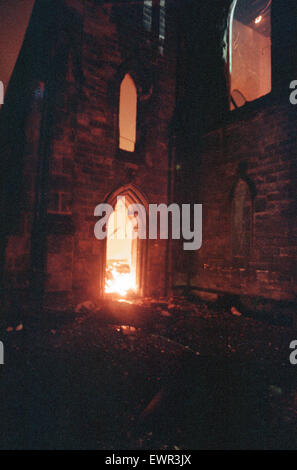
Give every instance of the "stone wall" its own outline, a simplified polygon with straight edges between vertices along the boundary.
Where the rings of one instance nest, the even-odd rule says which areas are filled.
[[[130,185],[138,190],[149,203],[167,203],[168,156],[169,126],[173,115],[175,100],[175,70],[174,55],[170,49],[171,45],[167,42],[163,56],[159,51],[157,42],[144,32],[141,21],[132,28],[125,24],[125,18],[116,16],[112,5],[101,7],[88,2],[87,7],[82,13],[83,29],[81,55],[84,85],[77,97],[70,62],[64,94],[64,103],[57,112],[51,163],[50,194],[49,210],[56,226],[59,218],[64,228],[60,231],[53,228],[48,237],[48,268],[47,291],[52,292],[72,292],[76,301],[97,298],[102,292],[104,256],[105,245],[94,237],[94,227],[97,220],[94,216],[94,208],[120,187]],[[141,146],[131,156],[118,151],[118,105],[120,81],[129,72],[135,81],[138,92],[138,111],[141,122]],[[144,294],[164,295],[166,271],[166,242],[148,242]]]
[[[102,293],[104,271],[105,245],[94,237],[94,227],[97,220],[94,216],[94,208],[121,187],[130,187],[139,192],[147,203],[167,203],[168,181],[169,130],[175,107],[175,48],[174,21],[168,9],[167,27],[165,43],[160,44],[158,35],[144,30],[141,16],[135,16],[135,21],[126,21],[136,4],[117,6],[111,3],[103,6],[97,2],[69,0],[65,4],[66,8],[52,53],[54,60],[54,89],[52,93],[53,125],[49,133],[50,141],[49,169],[46,186],[47,205],[46,226],[46,263],[45,282],[46,304],[63,306],[89,299],[97,299]],[[6,277],[10,279],[11,288],[29,288],[32,221],[36,199],[37,158],[40,130],[32,113],[27,114],[27,151],[25,157],[23,188],[26,205],[22,210],[21,218],[24,222],[18,234],[10,235],[6,252]],[[134,78],[138,94],[138,144],[135,152],[129,155],[118,150],[118,111],[120,84],[126,72]],[[166,262],[167,243],[163,241],[147,241],[146,252],[146,270],[142,293],[149,295],[164,295],[167,273]],[[22,277],[22,283],[16,281]]]
[[[289,101],[289,85],[296,73],[296,23],[293,19],[296,15],[296,3],[291,1],[285,3],[275,0],[272,3],[272,89],[271,93],[234,111],[229,111],[228,88],[230,81],[228,62],[228,38],[227,31],[230,2],[213,2],[211,13],[206,3],[190,1],[188,10],[183,9],[181,52],[182,66],[178,82],[183,91],[178,97],[179,125],[177,136],[176,172],[175,185],[176,199],[186,202],[203,203],[203,242],[201,250],[194,254],[183,252],[180,245],[176,244],[174,254],[175,266],[173,283],[178,293],[180,287],[202,292],[209,299],[227,295],[292,303],[296,298],[296,109]],[[241,180],[247,185],[251,200],[238,210],[246,213],[245,230],[251,233],[241,233],[241,243],[246,246],[244,251],[233,245],[238,239],[236,231],[240,224],[234,215],[234,199],[237,185]],[[282,24],[287,24],[285,31]]]
[[[295,184],[296,166],[296,121],[294,117],[294,110],[290,104],[272,104],[268,103],[261,109],[235,112],[231,117],[232,121],[204,136],[203,141],[196,199],[203,204],[203,245],[197,256],[197,272],[192,281],[195,286],[228,293],[253,295],[280,300],[293,300],[296,293],[296,188]],[[234,196],[232,191],[242,172],[251,186],[253,203],[250,253],[245,257],[235,257],[232,252],[232,204]],[[244,169],[238,164],[245,162]]]

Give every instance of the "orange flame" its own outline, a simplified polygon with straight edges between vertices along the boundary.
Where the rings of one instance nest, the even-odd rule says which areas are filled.
[[[255,24],[259,24],[262,20],[263,18],[261,14],[260,16],[258,16],[255,20]]]
[[[134,272],[126,273],[119,273],[114,267],[111,271],[111,279],[106,279],[105,286],[105,293],[116,293],[124,297],[126,296],[129,291],[136,291],[136,281]]]

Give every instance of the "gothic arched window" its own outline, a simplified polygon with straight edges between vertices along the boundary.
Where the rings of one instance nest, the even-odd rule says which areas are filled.
[[[251,191],[247,182],[240,178],[234,189],[232,204],[232,253],[234,257],[245,258],[249,256],[251,247],[252,237],[252,224],[253,208]]]
[[[122,81],[120,88],[119,115],[119,149],[130,152],[134,152],[136,143],[137,114],[137,90],[134,82],[132,78],[129,74],[126,74]]]
[[[243,105],[247,102],[255,100],[267,94],[271,91],[271,6],[272,0],[234,0],[231,10],[230,21],[229,39],[230,49],[229,59],[231,82],[231,97],[230,108],[234,109]]]

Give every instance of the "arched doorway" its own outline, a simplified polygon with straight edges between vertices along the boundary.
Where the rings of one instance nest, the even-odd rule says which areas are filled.
[[[113,207],[113,213],[110,215],[107,226],[107,234],[105,248],[105,258],[103,278],[104,278],[103,288],[105,295],[116,295],[122,297],[133,295],[139,296],[144,294],[145,288],[145,277],[147,257],[147,250],[146,239],[139,239],[138,234],[139,228],[135,218],[128,211],[129,206],[135,205],[144,207],[143,213],[145,218],[143,226],[146,228],[147,203],[145,198],[133,185],[128,185],[120,188],[112,193],[105,201]]]

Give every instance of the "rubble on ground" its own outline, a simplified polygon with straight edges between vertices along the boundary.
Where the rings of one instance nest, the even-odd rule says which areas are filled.
[[[74,371],[74,378],[77,374],[83,376],[76,394],[81,394],[88,381],[95,381],[97,387],[103,387],[102,396],[106,393],[107,409],[112,396],[119,409],[113,409],[113,434],[115,427],[127,429],[121,436],[121,442],[139,448],[164,448],[183,447],[185,443],[182,429],[177,440],[179,425],[173,431],[174,441],[158,435],[155,431],[134,431],[137,421],[146,411],[156,396],[161,412],[170,400],[163,391],[173,377],[183,377],[185,364],[197,364],[202,383],[208,380],[209,364],[215,364],[219,361],[234,365],[241,371],[241,364],[255,364],[255,369],[259,370],[267,382],[267,394],[274,410],[276,424],[285,422],[294,425],[296,416],[296,390],[292,384],[283,383],[280,370],[288,368],[288,345],[291,340],[292,332],[286,328],[263,323],[247,317],[235,315],[230,309],[225,309],[217,305],[190,301],[183,297],[176,298],[160,299],[143,298],[113,303],[112,307],[107,304],[99,307],[89,302],[81,303],[75,316],[70,316],[68,321],[53,324],[49,321],[42,324],[42,330],[36,323],[27,325],[16,334],[6,336],[14,351],[19,365],[23,363],[23,369],[38,377],[44,373],[44,364],[58,361],[62,358]],[[95,448],[109,448],[113,438],[99,436]],[[14,361],[11,352],[7,360]],[[48,371],[55,379],[55,372]],[[25,343],[26,355],[22,354]],[[106,426],[106,418],[101,417]],[[82,425],[90,428],[91,424]]]

